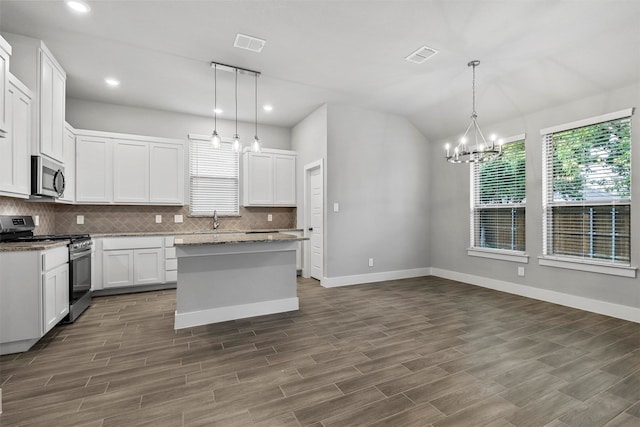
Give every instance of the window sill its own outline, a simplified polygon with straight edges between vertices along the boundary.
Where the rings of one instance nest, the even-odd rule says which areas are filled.
[[[524,252],[503,250],[482,248],[468,248],[466,253],[470,256],[486,258],[527,264],[529,260],[529,256]]]
[[[561,257],[547,256],[540,256],[538,260],[539,265],[583,271],[611,275],[633,278],[635,278],[637,268],[625,265],[618,265],[606,263]]]

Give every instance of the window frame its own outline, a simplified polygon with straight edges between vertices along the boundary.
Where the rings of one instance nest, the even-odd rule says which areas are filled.
[[[210,141],[210,136],[204,135],[200,135],[188,134],[189,146],[188,160],[189,180],[189,217],[212,217],[214,212],[198,212],[194,213],[192,209],[193,178],[192,169],[192,155],[193,143],[205,143]],[[240,157],[241,153],[237,153],[236,171],[235,178],[235,213],[218,213],[219,217],[240,217]],[[231,138],[223,137],[221,139],[221,147],[228,146],[230,150],[233,142]]]
[[[629,247],[629,262],[551,253],[550,243],[553,239],[553,209],[558,207],[579,206],[627,206],[631,209],[631,191],[628,200],[612,200],[604,202],[595,200],[576,202],[553,201],[553,164],[548,158],[550,154],[547,139],[548,135],[570,130],[586,127],[624,118],[629,118],[631,128],[631,118],[634,112],[634,107],[585,119],[542,129],[540,130],[542,151],[542,255],[538,257],[539,265],[591,272],[627,277],[635,277],[637,268],[631,266],[631,247]],[[631,211],[629,216],[631,221]],[[632,239],[630,237],[629,246]],[[630,173],[632,169],[630,165]]]
[[[526,251],[526,196],[525,202],[504,204],[503,208],[524,208],[525,214],[525,247],[524,251],[508,249],[491,248],[480,246],[476,246],[475,236],[476,228],[476,216],[480,209],[483,209],[482,205],[476,205],[476,181],[478,173],[478,164],[472,163],[470,166],[470,245],[467,249],[467,255],[476,257],[494,259],[519,263],[528,263],[529,257]],[[525,165],[526,163],[526,134],[522,133],[505,139],[502,146],[523,141],[525,148]],[[526,182],[526,170],[525,172],[525,184]]]

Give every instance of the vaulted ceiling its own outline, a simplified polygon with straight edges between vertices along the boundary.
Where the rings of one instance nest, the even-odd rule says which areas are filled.
[[[323,103],[344,103],[406,116],[430,141],[456,134],[467,124],[471,108],[471,71],[466,64],[474,58],[483,61],[477,71],[477,107],[481,124],[494,122],[638,82],[640,78],[640,1],[634,0],[504,0],[274,1],[87,1],[92,11],[84,17],[70,11],[61,1],[0,1],[0,30],[43,39],[68,74],[67,87],[68,97],[208,116],[213,110],[213,72],[208,63],[215,61],[260,71],[259,102],[274,105],[272,113],[259,112],[259,122],[291,127]],[[224,111],[222,118],[234,119],[233,73],[218,72],[218,104]],[[253,121],[254,80],[248,75],[239,76],[239,120]],[[268,40],[261,54],[232,47],[237,32]],[[424,44],[440,52],[420,66],[403,59]],[[116,89],[107,88],[103,81],[106,76],[116,76],[123,83]]]

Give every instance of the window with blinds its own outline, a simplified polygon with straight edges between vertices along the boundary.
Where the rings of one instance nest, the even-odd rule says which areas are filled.
[[[499,159],[483,163],[475,163],[471,165],[471,247],[476,248],[483,248],[518,251],[525,252],[525,205],[526,201],[525,190],[526,186],[525,175],[525,147],[524,134],[508,139],[504,144],[502,149],[503,153]]]
[[[215,209],[218,215],[237,215],[239,211],[239,155],[232,151],[231,143],[223,141],[220,149],[214,149],[209,140],[191,139],[190,154],[190,215],[212,216]]]
[[[577,122],[542,130],[544,164],[543,183],[543,246],[545,255],[573,257],[593,261],[630,264],[631,150],[631,117],[633,110],[629,109]]]

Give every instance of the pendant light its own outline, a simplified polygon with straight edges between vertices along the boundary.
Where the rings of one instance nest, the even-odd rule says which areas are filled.
[[[475,105],[475,68],[480,65],[480,60],[472,60],[467,65],[472,68],[473,72],[472,89],[472,110],[471,121],[464,134],[459,141],[459,143],[454,149],[452,155],[450,151],[451,147],[448,142],[445,146],[446,154],[445,159],[451,163],[477,163],[489,161],[497,159],[502,156],[502,146],[503,140],[496,141],[495,135],[490,136],[490,143],[487,142],[477,122],[477,116]],[[473,136],[472,145],[467,145],[468,141],[467,136],[472,129]]]
[[[258,136],[257,126],[258,102],[258,75],[259,74],[255,73],[255,121],[254,119],[255,126],[255,133],[254,140],[252,146],[252,151],[257,153],[261,153],[261,145],[260,140]]]
[[[238,70],[236,67],[235,72],[235,133],[233,137],[233,141],[232,148],[234,152],[239,153],[241,152],[242,148],[239,137],[238,132],[238,125],[237,127],[238,119],[238,98],[237,94],[238,90]]]
[[[221,145],[221,139],[217,132],[217,64],[213,62],[214,70],[214,128],[211,139],[211,144],[214,149],[219,149]]]

